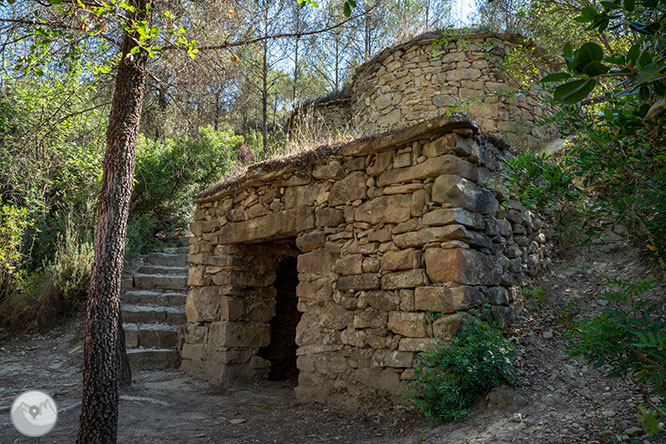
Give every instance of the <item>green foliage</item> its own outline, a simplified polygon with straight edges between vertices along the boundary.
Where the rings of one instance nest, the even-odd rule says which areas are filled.
[[[511,197],[520,201],[523,207],[534,210],[553,209],[569,203],[577,197],[577,189],[574,184],[573,175],[560,164],[552,160],[548,153],[537,154],[529,151],[524,151],[515,156],[510,156],[506,158],[501,168],[501,176],[503,183],[508,189]]]
[[[661,399],[660,404],[652,403],[648,406],[641,406],[640,418],[648,435],[658,434],[657,414],[666,415],[666,300],[662,297],[652,299],[644,296],[655,285],[644,281],[633,284],[614,277],[604,277],[604,283],[610,290],[606,291],[601,298],[607,303],[601,315],[576,321],[568,330],[573,340],[568,350],[572,356],[582,356],[596,368],[606,365],[608,369],[606,377],[622,377],[630,374],[637,383],[649,386]]]
[[[224,176],[233,168],[237,151],[242,142],[242,136],[235,136],[231,130],[215,131],[210,127],[200,128],[199,137],[195,139],[183,137],[161,143],[141,137],[138,142],[134,189],[130,211],[130,222],[129,235],[135,243],[139,238],[149,234],[151,238],[157,231],[176,226],[185,227],[193,210],[193,196]],[[147,251],[143,248],[139,248],[128,242],[129,251]],[[145,246],[152,246],[149,242]]]
[[[58,236],[54,258],[44,268],[44,278],[48,286],[53,288],[53,295],[57,300],[55,304],[61,312],[75,312],[85,299],[93,261],[94,251],[92,232],[82,233],[70,223],[65,230],[64,235]]]
[[[20,209],[12,205],[4,205],[0,207],[0,301],[2,300],[9,286],[16,283],[15,281],[23,258],[21,253],[23,237],[26,229],[31,222],[27,217],[27,209],[24,208]]]
[[[655,256],[660,261],[666,279],[666,141],[664,137],[666,84],[666,51],[662,44],[661,30],[666,12],[666,5],[662,2],[615,2],[601,2],[601,7],[584,7],[575,21],[587,24],[587,30],[597,32],[606,45],[588,41],[576,48],[570,44],[565,45],[562,52],[566,71],[549,75],[541,79],[544,84],[561,83],[552,89],[555,102],[563,105],[558,119],[565,133],[576,134],[569,157],[572,165],[587,191],[596,196],[586,211],[588,215],[587,234],[597,235],[613,225],[622,225],[626,230],[627,235],[645,247],[647,253]],[[585,105],[585,100],[594,90],[600,93]],[[615,43],[615,47],[611,52],[609,42]],[[621,29],[631,30],[630,34],[622,33]]]
[[[162,246],[162,243],[155,235],[160,229],[154,220],[149,216],[145,214],[141,214],[131,218],[128,223],[126,238],[125,258],[133,258]]]
[[[515,356],[515,347],[508,340],[504,339],[499,328],[486,322],[473,315],[463,322],[453,342],[449,345],[440,337],[436,349],[420,354],[415,376],[409,381],[408,396],[415,408],[421,412],[429,423],[436,424],[443,422],[464,420],[468,415],[470,407],[479,399],[482,393],[502,384],[515,385],[519,382],[514,367]]]

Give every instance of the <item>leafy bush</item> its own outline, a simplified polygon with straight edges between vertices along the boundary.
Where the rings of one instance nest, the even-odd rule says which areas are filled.
[[[31,223],[27,218],[27,208],[20,209],[12,205],[4,205],[0,207],[0,300],[1,302],[8,290],[10,285],[14,284],[21,264],[22,258],[21,252],[23,237],[26,227]]]
[[[479,399],[482,394],[497,386],[505,384],[516,385],[519,381],[513,366],[516,356],[515,347],[503,337],[499,328],[482,320],[474,315],[463,322],[453,342],[449,345],[440,337],[436,349],[420,354],[415,376],[410,380],[407,395],[416,409],[421,412],[429,423],[436,424],[443,422],[464,420],[468,415],[470,407]]]
[[[193,196],[224,176],[232,169],[237,151],[242,142],[242,136],[235,136],[231,130],[215,131],[210,127],[200,128],[200,136],[196,139],[182,137],[176,140],[168,140],[164,143],[153,141],[140,137],[137,149],[137,159],[134,189],[130,211],[130,220],[129,235],[133,236],[133,242],[140,242],[139,235],[153,236],[156,232],[174,227],[186,227],[194,207]],[[128,244],[129,251],[143,252],[146,250]],[[153,246],[149,242],[145,246]]]
[[[622,224],[628,235],[659,260],[666,280],[666,141],[663,129],[666,122],[666,85],[663,79],[663,72],[666,68],[666,49],[662,44],[662,31],[666,14],[666,3],[654,1],[615,1],[581,8],[576,22],[588,24],[587,31],[597,32],[605,46],[589,41],[576,48],[568,44],[562,49],[565,71],[548,75],[541,80],[545,84],[557,84],[552,88],[554,101],[562,105],[559,120],[565,133],[578,135],[573,144],[571,160],[576,167],[585,187],[596,192],[595,200],[588,209],[589,216],[588,233],[599,234],[612,225]],[[588,95],[597,93],[592,99],[587,99]]]
[[[505,159],[501,169],[501,178],[508,189],[511,197],[520,201],[523,207],[534,210],[553,209],[560,209],[562,205],[567,205],[578,196],[577,189],[574,184],[572,174],[560,163],[553,161],[547,153],[538,154],[525,150],[515,156],[510,156]]]
[[[644,384],[651,388],[661,399],[661,403],[648,402],[649,406],[642,406],[640,418],[647,433],[653,435],[659,432],[656,413],[666,416],[666,337],[666,298],[651,299],[643,296],[655,285],[644,281],[632,284],[617,278],[605,277],[605,284],[612,289],[604,293],[602,299],[608,303],[600,315],[576,321],[568,330],[573,340],[567,351],[573,356],[582,356],[596,368],[607,365],[609,369],[605,376],[612,377],[620,377],[630,374],[638,384]]]

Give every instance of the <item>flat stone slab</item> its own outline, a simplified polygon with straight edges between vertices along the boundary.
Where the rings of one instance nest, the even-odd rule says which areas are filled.
[[[169,266],[187,266],[187,254],[179,254],[157,253],[151,253],[145,257],[144,262],[146,264],[152,265]]]
[[[172,349],[152,348],[137,348],[133,349],[128,349],[127,354],[132,368],[146,369],[163,368],[174,368],[179,366],[180,358],[178,351]]]
[[[140,289],[151,289],[155,288],[160,289],[187,290],[187,275],[174,275],[146,274],[138,273],[134,275],[134,287]]]
[[[177,324],[185,324],[186,320],[185,311],[181,309],[170,307],[149,306],[135,305],[125,305],[121,307],[123,322],[132,323],[160,323],[167,322]]]
[[[254,242],[292,236],[294,237],[299,233],[308,229],[314,228],[315,224],[314,212],[313,208],[307,207],[300,207],[244,221],[227,224],[221,228],[218,234],[218,242],[224,244],[244,243],[250,241]]]
[[[185,306],[186,298],[186,294],[185,292],[150,290],[130,290],[125,292],[121,298],[123,302],[128,304],[149,305],[163,306],[181,308]]]

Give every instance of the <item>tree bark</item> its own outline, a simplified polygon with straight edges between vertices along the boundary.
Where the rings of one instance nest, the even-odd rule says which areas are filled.
[[[99,204],[95,251],[87,303],[86,333],[84,351],[82,408],[77,444],[115,443],[117,436],[118,408],[118,354],[119,309],[121,282],[129,205],[132,192],[136,145],[146,80],[147,53],[143,50],[131,56],[130,51],[136,45],[131,34],[124,30],[121,52],[122,56],[118,66],[114,96],[107,131],[107,145],[103,168],[103,181]],[[148,20],[147,0],[129,0],[135,11],[130,18],[136,21]]]

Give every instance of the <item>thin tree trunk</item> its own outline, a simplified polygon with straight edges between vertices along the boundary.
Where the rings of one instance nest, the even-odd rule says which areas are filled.
[[[335,34],[335,89],[337,93],[340,89],[339,81],[340,61],[340,51],[339,47],[340,43],[340,34],[336,29]]]
[[[264,42],[263,56],[262,75],[262,124],[263,146],[263,150],[266,155],[267,151],[267,127],[268,121],[267,110],[268,106],[267,102],[268,98],[268,83],[267,76],[268,78],[267,48],[267,44],[268,43]]]
[[[103,180],[100,198],[94,258],[87,305],[86,336],[84,350],[82,409],[77,444],[112,444],[116,442],[118,415],[118,333],[120,320],[119,305],[123,259],[135,161],[135,151],[145,87],[147,58],[145,50],[130,56],[130,51],[135,45],[131,35],[126,30],[123,36],[122,57],[118,67],[114,96],[107,131],[107,146],[105,155]],[[148,20],[147,0],[129,0],[135,10],[131,18],[137,21]]]
[[[299,70],[298,60],[299,42],[299,38],[297,35],[295,42],[294,67],[294,77],[292,95],[292,107],[294,110],[297,106],[296,96],[297,94],[298,74]],[[295,32],[298,34],[300,31],[300,3],[295,5],[296,10],[295,14],[296,14],[295,20],[296,20]]]

